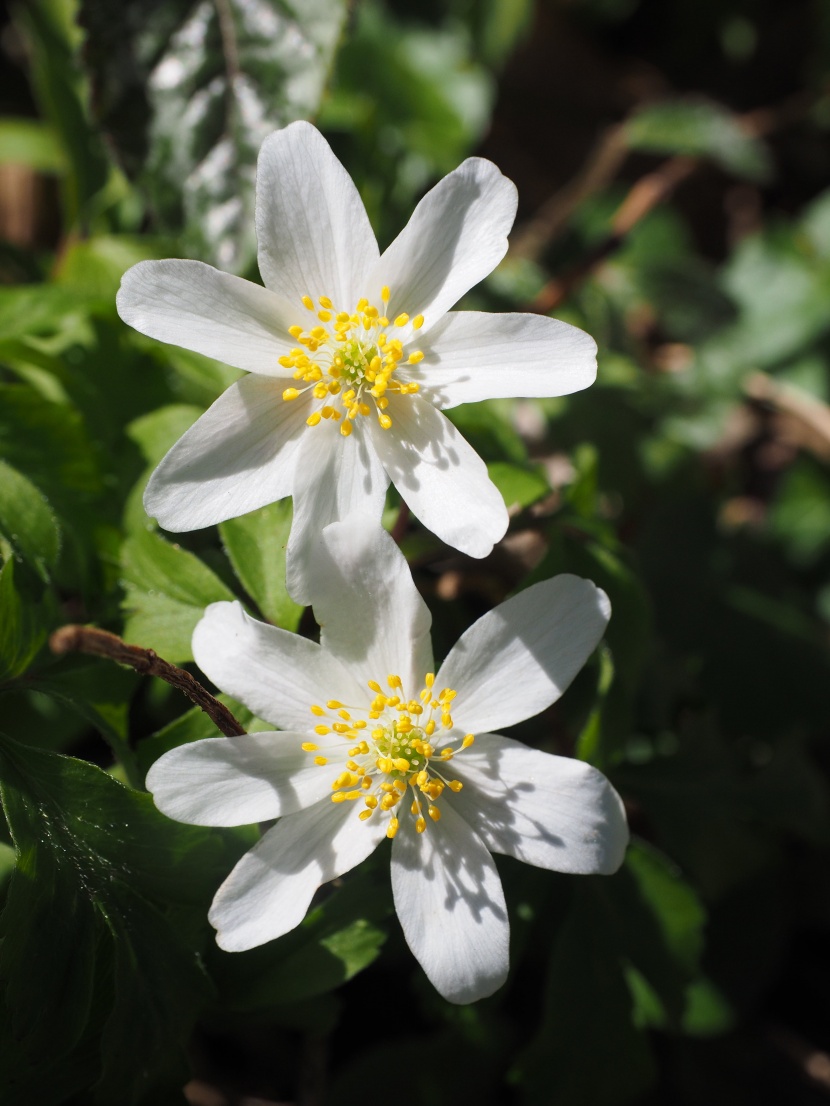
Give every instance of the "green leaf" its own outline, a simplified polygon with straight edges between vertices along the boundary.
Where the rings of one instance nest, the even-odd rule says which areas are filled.
[[[6,117],[0,119],[0,164],[21,164],[41,172],[63,173],[66,168],[66,160],[63,149],[52,128],[40,120]]]
[[[63,329],[82,318],[84,313],[85,298],[74,289],[45,284],[0,287],[0,348],[6,347],[12,340],[33,335],[50,334]]]
[[[128,174],[146,185],[158,222],[165,230],[184,231],[186,250],[238,273],[251,265],[256,253],[253,214],[253,189],[256,158],[260,144],[271,130],[316,113],[345,12],[343,0],[308,0],[300,6],[287,0],[261,0],[254,17],[243,0],[225,0],[220,6],[192,0],[125,0],[114,7],[108,0],[80,0],[80,18],[87,31],[86,58],[92,74],[101,122],[111,137]]]
[[[100,489],[102,481],[98,458],[79,413],[69,406],[48,402],[26,385],[0,385],[0,456],[32,480],[60,511],[65,503],[70,514],[77,509],[77,493],[90,493]]]
[[[686,991],[696,975],[703,946],[703,927],[707,917],[692,887],[684,881],[675,865],[656,850],[640,842],[633,842],[628,850],[623,876],[607,883],[604,896],[614,916],[623,953],[638,981],[633,988],[636,1024],[679,1029],[686,1011]]]
[[[332,990],[352,978],[376,959],[387,937],[384,923],[393,910],[388,879],[388,867],[385,859],[365,863],[308,915],[296,930],[261,948],[231,957],[218,953],[214,972],[223,1004],[239,1010],[255,1010],[301,1003]]]
[[[122,569],[125,588],[123,607],[126,618],[124,636],[126,640],[154,650],[167,660],[176,663],[192,660],[191,637],[196,624],[202,616],[207,605],[220,600],[234,600],[234,595],[210,569],[192,553],[166,541],[156,533],[144,530],[127,539],[122,549]]]
[[[523,509],[536,502],[550,492],[550,484],[541,469],[522,466],[506,462],[496,461],[487,464],[488,475],[499,490],[508,508],[516,506]]]
[[[632,1023],[630,995],[622,974],[615,936],[598,910],[594,892],[597,880],[580,881],[567,919],[559,931],[549,966],[542,1017],[537,1021],[537,1031],[518,1059],[515,1074],[524,1092],[523,1102],[528,1106],[611,1106],[635,1100],[653,1080],[653,1062],[646,1036]]]
[[[169,244],[155,241],[147,237],[142,238],[124,235],[99,235],[70,243],[60,256],[54,278],[58,284],[82,293],[90,299],[108,304],[114,315],[116,298],[121,278],[127,269],[140,261],[168,256],[171,251]]]
[[[140,679],[135,672],[102,659],[79,656],[66,656],[45,672],[30,679],[28,685],[31,690],[47,695],[62,705],[69,707],[99,731],[110,745],[119,763],[123,765],[131,785],[141,786],[143,779],[138,769],[134,752],[128,741],[128,725],[129,703]]]
[[[60,528],[47,500],[26,477],[0,459],[0,533],[23,558],[34,568],[44,581],[48,580],[50,573],[57,561],[61,544],[61,533]]]
[[[14,559],[8,559],[0,571],[0,681],[11,679],[25,672],[44,642],[47,631],[39,601],[42,597],[21,569],[15,567]]]
[[[296,631],[304,608],[291,600],[285,589],[285,568],[286,548],[292,520],[292,506],[289,500],[282,500],[243,516],[221,523],[219,528],[224,547],[239,580],[267,620],[289,631]]]
[[[238,854],[231,837],[170,822],[156,811],[149,796],[130,791],[96,767],[71,758],[26,748],[7,738],[0,738],[0,795],[18,855],[1,924],[0,975],[5,981],[2,1073],[24,1084],[75,1050],[89,1048],[89,1034],[100,1049],[94,1066],[101,1074],[100,1101],[135,1103],[145,1092],[159,1070],[178,1060],[182,1041],[211,991],[197,956],[153,903],[176,903],[191,909],[204,933],[208,897]]]
[[[789,559],[799,566],[808,566],[815,563],[830,544],[830,483],[826,468],[806,457],[801,457],[784,473],[768,517],[769,530],[785,550]]]
[[[188,404],[171,404],[156,409],[130,422],[126,429],[127,434],[139,447],[144,458],[148,464],[156,466],[170,448],[196,420],[203,412],[203,408]]]
[[[108,167],[100,135],[91,124],[86,112],[87,90],[78,64],[77,51],[79,40],[73,17],[73,6],[62,0],[33,0],[17,9],[29,46],[30,73],[41,108],[49,120],[65,151],[71,171],[65,178],[65,193],[67,213],[70,221],[86,220],[91,213],[92,202],[107,181]]]
[[[742,128],[734,115],[719,105],[707,101],[690,99],[665,102],[651,105],[639,112],[626,124],[625,133],[627,144],[632,149],[661,153],[708,157],[735,175],[755,181],[765,181],[770,177],[772,165],[766,147]]]
[[[206,713],[198,707],[193,708],[140,742],[136,751],[137,762],[145,774],[156,759],[169,750],[185,743],[217,737],[216,725]],[[273,730],[273,724],[258,719],[242,704],[228,695],[221,693],[216,696],[245,728],[246,732],[269,731]]]

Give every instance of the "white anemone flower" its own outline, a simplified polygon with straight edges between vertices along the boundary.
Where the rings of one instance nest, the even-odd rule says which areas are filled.
[[[621,799],[600,771],[578,760],[548,754],[492,732],[537,714],[558,699],[598,643],[610,614],[607,597],[589,581],[568,574],[535,584],[482,617],[462,636],[434,675],[428,609],[416,589],[405,561],[387,532],[352,519],[326,528],[317,557],[314,611],[321,628],[320,644],[252,619],[237,602],[210,605],[193,634],[196,662],[217,685],[284,731],[198,741],[168,751],[152,766],[146,782],[160,811],[181,822],[228,827],[278,818],[234,868],[215,896],[209,916],[223,950],[239,951],[262,945],[300,924],[318,887],[355,867],[390,837],[394,904],[408,944],[436,989],[451,1002],[467,1003],[490,994],[504,982],[508,969],[508,913],[492,853],[504,853],[539,867],[567,873],[613,873],[622,862],[629,835]]]
[[[548,317],[515,313],[451,312],[450,307],[503,259],[517,204],[516,186],[486,159],[470,158],[436,185],[417,206],[408,224],[382,255],[354,184],[317,129],[298,121],[271,135],[261,147],[257,173],[258,260],[264,287],[191,260],[144,261],[125,272],[116,304],[123,320],[145,335],[204,354],[246,371],[173,446],[152,475],[145,494],[146,511],[172,532],[197,529],[240,515],[287,496],[293,496],[294,514],[288,549],[287,586],[296,601],[309,603],[308,568],[312,548],[325,525],[359,512],[379,522],[390,479],[421,522],[448,544],[474,557],[485,557],[507,529],[506,508],[481,459],[441,411],[463,403],[491,398],[560,396],[589,386],[596,375],[596,343],[584,332]]]

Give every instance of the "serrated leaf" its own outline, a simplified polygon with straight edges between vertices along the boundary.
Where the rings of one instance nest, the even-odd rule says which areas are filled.
[[[4,1029],[13,1035],[14,1048],[6,1038],[2,1064],[20,1079],[30,1079],[35,1061],[42,1074],[81,1042],[93,1004],[104,1007],[96,1068],[103,1071],[99,1101],[132,1103],[152,1084],[154,1073],[177,1057],[183,1037],[211,990],[196,955],[154,905],[173,902],[192,908],[205,930],[204,914],[215,884],[238,856],[231,837],[171,822],[156,811],[149,796],[129,790],[96,767],[75,759],[24,747],[7,738],[0,738],[0,796],[19,857],[2,919],[0,975],[6,981]]]
[[[0,533],[11,545],[39,574],[46,582],[57,561],[61,544],[61,531],[57,520],[47,500],[31,482],[14,468],[0,459]]]
[[[237,273],[251,266],[256,250],[253,216],[253,188],[256,157],[263,138],[273,129],[316,113],[345,12],[343,0],[308,0],[301,6],[286,0],[226,0],[221,6],[206,0],[126,0],[114,7],[108,0],[80,0],[80,18],[87,31],[86,57],[93,77],[100,120],[112,138],[128,173],[146,185],[159,224],[165,229],[184,232],[187,251]]]
[[[221,580],[195,555],[164,540],[159,534],[144,530],[127,539],[122,550],[122,568],[125,591],[123,606],[126,617],[124,636],[127,641],[153,649],[167,660],[176,663],[192,660],[191,637],[196,624],[210,603],[235,598]]]
[[[767,180],[771,173],[771,162],[765,146],[741,127],[733,114],[718,104],[702,100],[679,100],[648,105],[626,124],[625,135],[629,148],[660,153],[708,157],[736,175],[757,181]]]
[[[221,523],[219,529],[224,546],[238,579],[266,619],[274,624],[290,631],[296,630],[304,609],[290,599],[285,586],[285,569],[286,549],[293,514],[290,500],[282,500],[243,516]]]

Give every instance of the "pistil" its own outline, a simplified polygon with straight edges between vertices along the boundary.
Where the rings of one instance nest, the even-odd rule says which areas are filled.
[[[322,720],[314,728],[317,735],[341,734],[348,758],[332,782],[332,801],[338,803],[362,800],[363,809],[357,815],[362,822],[371,819],[378,812],[395,812],[387,824],[387,836],[394,837],[400,826],[398,811],[408,791],[412,794],[409,810],[417,834],[425,831],[429,820],[436,822],[441,818],[440,799],[447,788],[456,793],[462,789],[462,781],[445,777],[442,770],[458,753],[474,744],[474,735],[468,734],[459,742],[437,750],[434,736],[439,729],[453,730],[451,707],[457,693],[452,689],[434,690],[434,673],[425,677],[424,686],[417,697],[411,699],[405,694],[400,676],[389,674],[386,691],[374,680],[367,685],[373,696],[367,708],[348,707],[336,700],[310,707],[311,713]],[[307,742],[301,746],[307,752],[320,752],[317,743]],[[322,767],[328,765],[330,758],[318,754],[314,762]]]
[[[362,298],[351,313],[337,310],[328,296],[318,297],[319,310],[309,295],[302,296],[303,307],[316,315],[316,323],[306,330],[300,325],[291,326],[288,331],[298,344],[290,353],[279,358],[281,367],[292,370],[299,386],[285,388],[282,399],[289,402],[310,391],[319,405],[306,419],[308,426],[316,426],[324,420],[340,422],[340,435],[350,436],[355,418],[375,412],[380,426],[388,431],[392,425],[387,394],[416,394],[420,388],[416,381],[402,381],[394,375],[402,362],[413,366],[423,359],[423,351],[413,350],[406,357],[402,339],[389,333],[410,326],[417,331],[424,323],[422,314],[411,320],[408,314],[402,312],[391,322],[384,312],[390,297],[389,287],[382,288],[383,311]]]

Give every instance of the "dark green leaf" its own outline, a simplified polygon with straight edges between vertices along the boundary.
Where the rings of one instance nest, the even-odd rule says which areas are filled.
[[[40,605],[40,588],[31,581],[22,566],[16,567],[16,562],[10,558],[0,570],[0,681],[11,679],[25,672],[45,639],[47,628]]]
[[[524,1091],[523,1101],[529,1106],[604,1106],[633,1101],[653,1080],[653,1063],[647,1039],[632,1023],[630,995],[621,970],[616,939],[594,898],[592,886],[577,886],[572,909],[558,933],[547,979],[544,1010],[535,1036],[518,1058],[516,1076]]]
[[[204,915],[210,894],[239,851],[226,851],[224,839],[214,832],[172,823],[156,811],[149,796],[130,791],[96,767],[71,758],[29,749],[3,737],[0,741],[0,795],[18,855],[2,921],[3,941],[0,950],[0,975],[6,981],[5,1023],[15,1042],[15,1057],[9,1061],[8,1038],[1,1050],[18,1078],[29,1077],[27,1066],[36,1056],[45,1070],[79,1044],[94,1001],[107,1006],[99,1065],[103,1064],[99,1101],[132,1103],[142,1095],[159,1069],[171,1064],[196,1013],[209,996],[209,986],[197,957],[153,904],[153,899],[192,907],[205,930]]]
[[[0,460],[0,535],[6,538],[14,549],[46,580],[57,561],[61,544],[61,530],[48,502],[33,484],[14,468]]]

